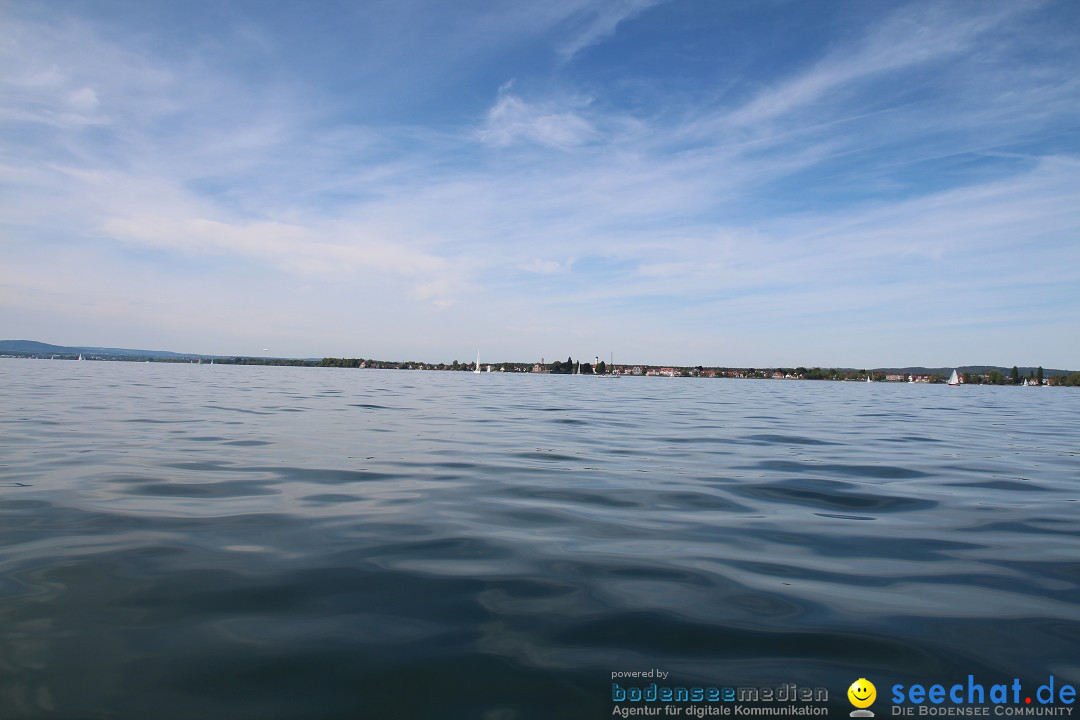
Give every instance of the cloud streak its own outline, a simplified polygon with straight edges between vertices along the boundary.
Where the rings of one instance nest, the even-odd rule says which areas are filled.
[[[597,44],[614,33],[620,23],[634,18],[663,1],[664,0],[607,0],[606,2],[592,3],[580,14],[585,17],[575,32],[559,43],[557,50],[562,62],[568,62],[585,49]]]
[[[973,16],[959,13],[945,5],[929,5],[900,8],[852,46],[835,50],[808,69],[763,92],[724,118],[728,124],[745,126],[767,122],[821,102],[823,98],[858,83],[869,82],[884,74],[923,67],[937,60],[946,59],[972,50],[983,35],[1008,22],[1031,5],[1018,3],[996,8],[991,13]]]

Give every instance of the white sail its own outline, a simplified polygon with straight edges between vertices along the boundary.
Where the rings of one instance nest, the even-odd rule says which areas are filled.
[[[948,381],[948,385],[955,386],[961,384],[957,371],[954,369]]]
[[[474,372],[476,374],[481,374],[480,358],[480,354],[478,349],[476,362]]]

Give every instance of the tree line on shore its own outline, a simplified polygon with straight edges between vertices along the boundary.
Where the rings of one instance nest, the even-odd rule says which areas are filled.
[[[1007,374],[995,369],[990,369],[986,372],[981,374],[971,373],[963,373],[962,378],[966,384],[1007,385],[1042,385],[1080,387],[1080,373],[1070,373],[1046,375],[1042,367],[1030,369],[1027,375],[1023,377],[1017,366],[1013,366]]]
[[[237,356],[228,357],[208,356],[152,357],[140,355],[99,354],[89,351],[81,355],[69,352],[49,353],[8,351],[3,357],[45,358],[74,360],[78,357],[93,360],[138,361],[174,363],[213,362],[220,365],[257,365],[455,371],[471,371],[476,369],[476,362],[429,363],[417,361],[389,361],[360,358],[337,358],[307,359]],[[892,380],[899,374],[906,378],[913,370],[862,370],[827,368],[743,368],[705,367],[700,366],[664,368],[664,373],[679,377],[773,378],[842,381],[865,380],[868,375],[876,382]],[[1046,371],[1042,368],[1025,368],[1026,374],[1016,366],[1007,371],[1002,368],[979,366],[958,373],[965,385],[1039,385],[1080,387],[1080,372]],[[617,372],[628,376],[635,367],[642,374],[660,370],[657,366],[633,365],[610,366],[602,360],[597,363],[579,362],[568,356],[567,360],[542,364],[509,362],[481,364],[481,368],[499,372],[600,375]],[[939,372],[916,371],[919,382],[944,383],[947,377]]]
[[[882,382],[895,373],[875,370],[859,370],[813,367],[763,369],[753,368],[706,368],[702,366],[670,368],[672,375],[681,377],[774,378],[841,381],[864,380],[869,375],[873,381]],[[1018,367],[1014,366],[1007,374],[993,367],[982,373],[965,371],[961,376],[965,384],[980,385],[1023,385],[1025,378],[1031,384],[1041,384],[1080,387],[1080,372],[1070,373],[1046,374],[1042,367],[1030,369],[1027,377],[1022,377]],[[544,365],[506,362],[487,365],[481,362],[481,368],[499,372],[544,372],[550,374],[602,375],[617,371],[628,375],[630,366],[609,366],[602,360],[595,364],[575,361],[569,356],[566,361],[555,361]],[[332,358],[328,357],[315,364],[326,367],[471,371],[476,369],[476,363],[455,360],[451,363],[398,362],[359,358]],[[946,376],[939,373],[919,374],[922,382],[941,384],[947,381]],[[655,366],[638,366],[644,369]]]

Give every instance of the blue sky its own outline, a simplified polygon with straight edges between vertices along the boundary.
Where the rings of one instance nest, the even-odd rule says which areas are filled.
[[[985,363],[1080,368],[1080,4],[1073,2],[833,2],[640,0],[279,2],[95,2],[3,2],[0,11],[0,336],[58,343],[157,348],[206,353],[431,360],[526,360],[615,355],[616,361],[741,366],[871,366]]]

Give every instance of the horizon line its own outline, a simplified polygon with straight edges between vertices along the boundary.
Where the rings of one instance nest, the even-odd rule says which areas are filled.
[[[30,356],[41,353],[31,350],[6,350],[2,346],[8,343],[34,343],[58,348],[53,354],[62,354],[66,351],[110,351],[117,356],[148,357],[147,353],[161,353],[184,358],[225,359],[234,358],[263,360],[282,360],[308,362],[331,359],[367,361],[378,363],[437,365],[451,365],[456,362],[463,366],[473,366],[475,361],[436,361],[412,359],[381,359],[372,357],[323,355],[297,356],[281,356],[244,353],[204,353],[167,350],[130,348],[96,345],[57,345],[35,340],[18,339],[14,340],[0,340],[0,354],[14,353],[19,356]],[[808,370],[834,370],[863,372],[897,370],[933,370],[971,368],[1001,369],[1008,370],[1014,367],[1035,371],[1041,366],[1045,372],[1071,373],[1080,371],[1063,368],[1050,368],[1038,365],[1005,365],[989,363],[926,365],[853,366],[833,365],[780,365],[776,364],[730,365],[695,363],[687,364],[632,362],[610,363],[611,367],[673,368],[684,369],[749,370],[794,370],[801,368]],[[540,364],[540,360],[505,360],[479,363],[494,367],[506,364],[522,366]],[[568,359],[593,367],[596,363],[573,359],[571,354]],[[546,366],[563,360],[558,359],[544,362]]]

